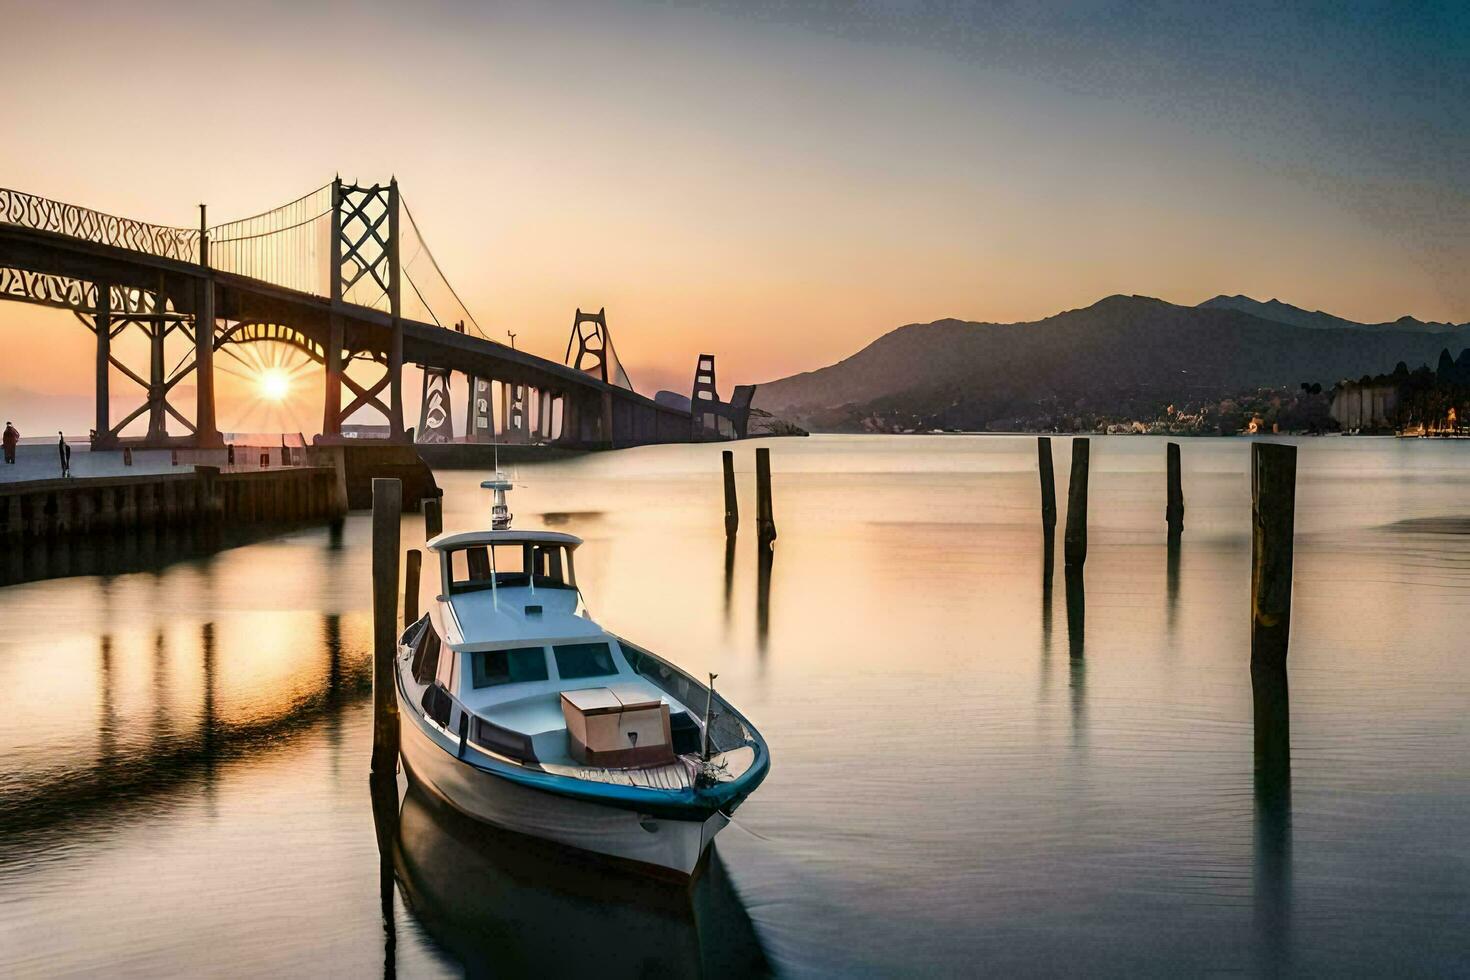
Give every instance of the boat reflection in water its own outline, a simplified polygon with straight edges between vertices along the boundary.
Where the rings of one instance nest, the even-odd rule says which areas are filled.
[[[690,884],[675,884],[611,866],[584,853],[497,829],[462,815],[410,779],[391,839],[394,870],[406,901],[425,930],[463,964],[467,974],[641,976],[744,976],[771,973],[751,923],[714,848],[709,849],[705,871]]]

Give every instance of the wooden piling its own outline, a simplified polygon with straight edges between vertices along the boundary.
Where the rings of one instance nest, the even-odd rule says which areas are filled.
[[[399,744],[398,717],[393,673],[396,648],[402,486],[400,480],[376,478],[372,481],[373,516],[372,548],[374,657],[373,682],[373,751],[371,769],[373,773],[386,773],[395,770]]]
[[[734,537],[738,532],[739,519],[734,468],[734,452],[726,449],[722,454],[724,497],[724,520],[727,537]]]
[[[411,549],[406,552],[403,601],[403,623],[405,629],[420,618],[419,601],[422,560],[422,552],[417,549]]]
[[[1041,515],[1044,528],[1053,530],[1057,521],[1054,472],[1050,437],[1039,437],[1037,442],[1041,497]]]
[[[1090,446],[1088,438],[1073,438],[1072,443],[1072,456],[1069,489],[1068,514],[1064,539],[1064,565],[1071,567],[1080,567],[1085,563],[1087,552],[1088,490]]]
[[[1175,538],[1182,534],[1184,523],[1184,506],[1181,471],[1180,448],[1177,443],[1169,442],[1167,446],[1167,491],[1166,520],[1171,538]]]
[[[1253,553],[1251,592],[1252,621],[1251,664],[1284,668],[1288,651],[1293,566],[1296,465],[1296,447],[1281,444],[1255,443],[1252,447],[1252,505]]]
[[[763,547],[769,547],[776,539],[777,533],[773,515],[773,509],[769,453],[769,448],[756,448],[757,510],[758,538]]]
[[[442,533],[443,528],[442,513],[442,495],[424,498],[421,503],[421,508],[424,517],[425,531],[425,540],[430,540]]]

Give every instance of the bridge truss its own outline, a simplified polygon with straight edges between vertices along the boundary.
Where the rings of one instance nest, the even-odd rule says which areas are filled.
[[[450,409],[454,373],[467,377],[465,441],[556,442],[587,447],[688,440],[689,416],[633,392],[607,333],[605,313],[578,315],[573,329],[588,326],[575,369],[491,342],[462,303],[426,244],[394,179],[386,184],[347,183],[338,178],[283,206],[246,218],[210,226],[202,206],[198,229],[155,225],[0,188],[0,299],[70,310],[96,337],[96,440],[99,445],[220,445],[214,405],[214,357],[250,343],[287,344],[321,366],[326,380],[321,440],[344,439],[344,425],[365,408],[383,416],[387,440],[406,441],[402,371],[407,360],[425,368],[419,438],[432,441],[457,441]],[[142,389],[141,404],[114,421],[109,388],[113,370]],[[124,357],[116,341],[133,331],[145,338],[146,364]],[[193,412],[177,396],[186,378],[195,384]],[[123,431],[146,414],[146,436],[123,439]],[[165,354],[187,340],[190,352],[171,367]]]

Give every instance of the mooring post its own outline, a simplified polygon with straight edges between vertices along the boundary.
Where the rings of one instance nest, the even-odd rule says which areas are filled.
[[[1041,495],[1041,515],[1044,528],[1049,532],[1055,528],[1057,518],[1054,473],[1050,437],[1038,437],[1037,445]]]
[[[425,540],[430,540],[442,533],[443,528],[442,515],[442,495],[424,498],[421,503],[421,508],[424,517],[425,533]]]
[[[1177,443],[1169,442],[1167,446],[1167,491],[1166,520],[1170,537],[1174,539],[1182,534],[1184,523],[1184,506],[1181,471],[1180,448]]]
[[[419,600],[422,560],[422,552],[417,549],[409,549],[406,554],[403,601],[403,623],[405,629],[420,618],[419,607]]]
[[[1252,445],[1252,504],[1253,554],[1251,592],[1252,620],[1251,664],[1284,669],[1288,652],[1293,566],[1296,447],[1278,444],[1256,443]]]
[[[399,743],[398,719],[393,676],[396,641],[402,487],[400,480],[376,478],[372,481],[373,516],[372,554],[374,651],[373,690],[373,707],[374,711],[372,773],[386,773],[395,770]]]
[[[725,509],[724,518],[727,537],[732,537],[736,535],[738,530],[739,520],[734,469],[734,455],[732,450],[723,450],[722,455],[724,494],[724,505]]]
[[[773,511],[769,448],[756,448],[757,508],[758,537],[762,547],[769,547],[778,536],[774,522]]]
[[[1090,444],[1088,438],[1073,438],[1072,443],[1072,454],[1069,490],[1068,514],[1064,540],[1064,565],[1081,567],[1085,562],[1087,553],[1088,488]]]

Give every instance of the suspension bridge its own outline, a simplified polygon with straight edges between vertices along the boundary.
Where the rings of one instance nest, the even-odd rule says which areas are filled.
[[[336,179],[296,200],[258,215],[210,226],[202,205],[197,229],[155,225],[0,187],[0,298],[69,310],[96,336],[94,449],[222,446],[215,403],[215,360],[251,343],[272,342],[294,348],[322,370],[325,382],[319,443],[535,444],[592,449],[743,436],[753,386],[741,386],[728,404],[714,394],[712,358],[702,354],[689,410],[636,393],[614,350],[605,314],[576,312],[563,364],[487,338],[440,269],[396,183],[365,185]],[[418,426],[405,425],[404,364],[418,364],[424,376]],[[114,370],[141,390],[137,408],[114,419],[110,387]],[[147,337],[147,364],[127,363],[114,342],[128,330]],[[464,376],[463,430],[456,433],[451,402],[454,375]],[[364,411],[382,416],[382,425],[361,427],[349,421]],[[181,404],[180,382],[193,378],[194,405]],[[145,419],[146,434],[125,436],[124,430]],[[169,348],[187,353],[170,366]]]

